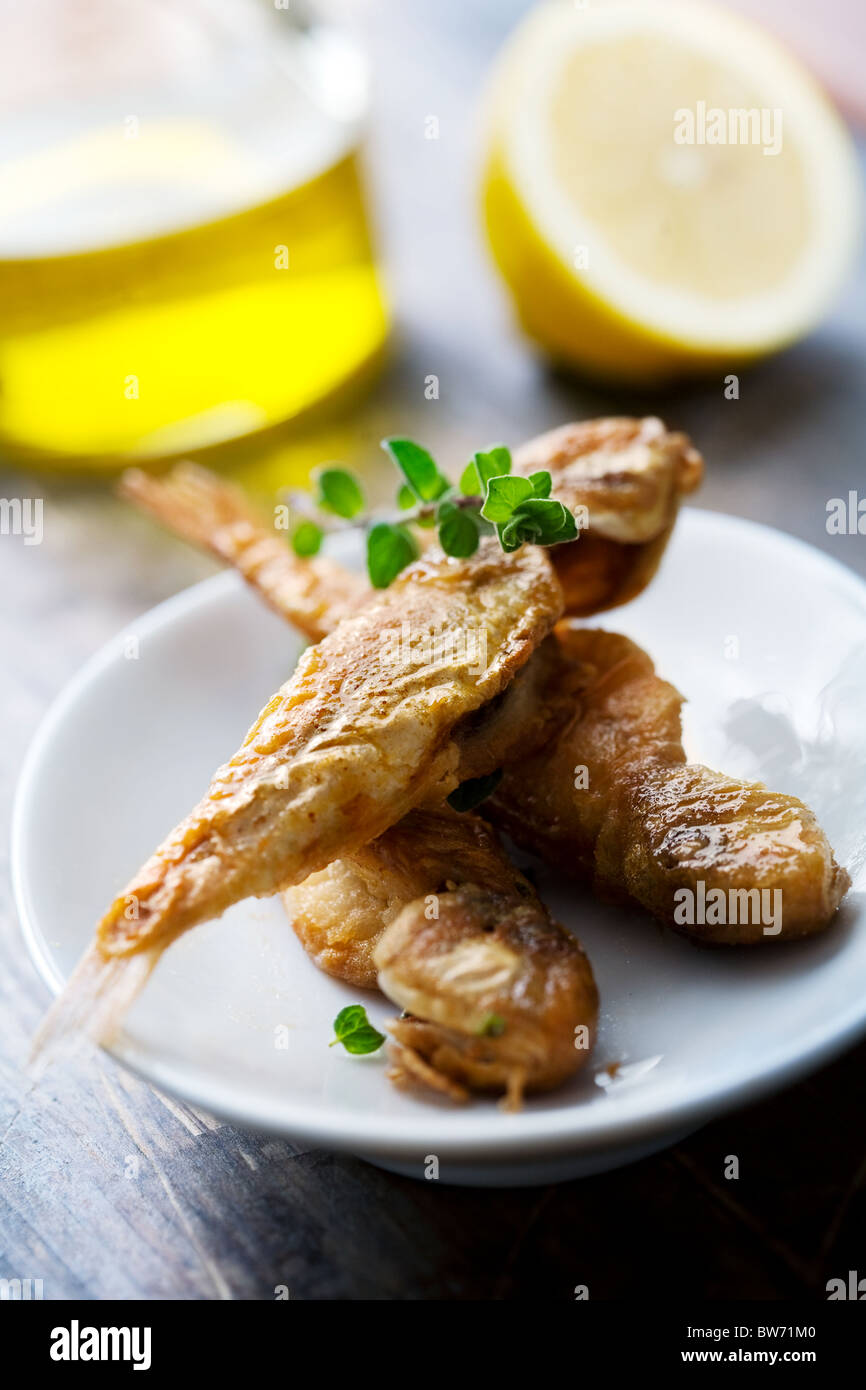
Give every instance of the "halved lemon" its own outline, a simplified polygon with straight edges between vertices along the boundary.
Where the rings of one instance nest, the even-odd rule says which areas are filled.
[[[807,333],[826,311],[854,255],[860,223],[860,185],[852,144],[842,124],[808,73],[772,39],[742,18],[697,0],[609,0],[559,0],[536,8],[512,36],[496,67],[489,94],[484,202],[489,241],[527,330],[555,356],[602,377],[647,381],[738,364],[773,351]]]

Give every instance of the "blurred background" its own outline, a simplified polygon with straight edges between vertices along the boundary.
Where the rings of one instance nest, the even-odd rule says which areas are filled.
[[[480,211],[485,168],[495,137],[491,93],[505,66],[497,54],[532,4],[509,0],[401,6],[388,0],[73,0],[37,0],[25,7],[3,0],[0,129],[0,449],[12,464],[77,475],[112,472],[125,462],[207,454],[265,493],[333,454],[363,465],[370,436],[411,426],[444,446],[451,466],[488,436],[516,441],[568,415],[646,408],[625,365],[621,389],[602,395],[557,379],[521,334],[485,248]],[[862,9],[849,0],[825,5],[735,0],[800,52],[853,123],[865,115],[855,58],[864,28]],[[578,109],[566,134],[574,146],[638,131],[642,113],[623,112],[623,93],[614,91],[594,130]],[[844,374],[844,318],[806,371]],[[604,173],[646,197],[612,140],[603,149],[622,163]],[[501,261],[515,258],[515,230],[492,237]],[[665,189],[670,199],[696,172],[684,164]],[[603,8],[607,0],[561,0],[562,9]],[[531,319],[525,285],[515,287],[523,320]],[[687,408],[675,395],[651,401],[658,409]],[[708,235],[691,205],[693,243]],[[758,171],[767,185],[780,166],[766,163]],[[785,228],[771,229],[780,248]],[[649,55],[663,71],[663,52]]]
[[[53,517],[44,545],[83,525],[87,543],[112,546],[103,529],[137,525],[116,513],[104,489],[76,485],[133,461],[156,467],[177,456],[200,457],[232,472],[268,502],[279,487],[305,481],[311,465],[336,458],[377,477],[376,441],[383,433],[415,433],[454,470],[471,450],[497,438],[513,444],[572,416],[652,411],[693,432],[711,466],[702,501],[804,532],[803,489],[831,464],[845,483],[855,450],[855,381],[861,366],[862,280],[849,279],[832,317],[805,345],[747,376],[736,402],[722,397],[725,372],[741,367],[735,352],[703,365],[696,350],[682,354],[673,381],[704,365],[703,382],[646,391],[628,367],[614,387],[593,386],[595,362],[559,365],[517,327],[532,316],[525,274],[512,305],[485,243],[481,194],[493,138],[490,114],[503,44],[532,6],[522,0],[444,0],[433,9],[387,0],[35,0],[27,6],[0,2],[0,447],[6,496],[31,492],[34,469]],[[865,114],[856,57],[866,21],[854,0],[831,0],[819,10],[804,1],[736,0],[736,4],[799,51],[854,126]],[[510,226],[498,259],[532,263]],[[618,93],[601,124],[628,123]],[[560,0],[572,11],[603,6],[606,0]],[[692,211],[694,243],[707,235]],[[592,137],[579,128],[567,134],[574,144]],[[758,168],[765,184],[780,165]]]

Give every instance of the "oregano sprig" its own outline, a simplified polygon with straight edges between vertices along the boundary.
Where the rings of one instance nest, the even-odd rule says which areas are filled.
[[[477,551],[482,535],[496,533],[503,550],[510,553],[526,543],[550,546],[576,539],[578,532],[574,517],[565,504],[551,497],[551,474],[543,470],[526,477],[512,474],[511,452],[501,443],[475,453],[462,473],[457,487],[443,474],[431,454],[414,440],[390,436],[381,443],[403,477],[396,498],[398,514],[391,519],[375,519],[365,514],[364,492],[357,478],[347,470],[328,466],[314,475],[320,524],[301,506],[303,518],[291,536],[296,555],[309,556],[318,552],[326,528],[364,525],[367,529],[367,565],[372,586],[384,589],[420,552],[410,527],[436,528],[441,549],[454,558],[467,558]]]

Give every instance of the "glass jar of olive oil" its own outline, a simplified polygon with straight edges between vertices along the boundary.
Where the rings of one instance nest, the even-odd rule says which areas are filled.
[[[55,467],[104,468],[205,449],[301,415],[371,373],[381,355],[388,324],[370,240],[358,165],[358,149],[366,103],[366,70],[354,47],[327,26],[301,24],[292,10],[261,0],[36,0],[19,9],[0,0],[0,66],[6,98],[0,114],[0,455]]]

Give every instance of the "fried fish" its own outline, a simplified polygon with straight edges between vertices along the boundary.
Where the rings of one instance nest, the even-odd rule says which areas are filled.
[[[576,938],[552,921],[528,880],[513,867],[491,826],[475,814],[458,814],[446,806],[414,810],[359,853],[336,861],[284,894],[293,927],[311,958],[319,967],[359,987],[378,986],[407,1013],[388,1026],[395,1039],[393,1080],[418,1080],[460,1101],[471,1090],[505,1090],[514,1105],[522,1092],[552,1088],[577,1070],[587,1057],[597,1030],[598,998],[591,967]]]
[[[378,840],[368,856],[331,866],[331,922],[337,927],[340,902],[369,922],[375,917],[386,924],[372,952],[381,990],[405,1012],[391,1023],[394,1081],[419,1080],[461,1101],[471,1090],[505,1091],[510,1109],[518,1105],[524,1091],[550,1090],[578,1070],[589,1054],[597,1032],[598,996],[590,964],[575,938],[552,920],[527,879],[512,866],[491,827],[475,815],[460,815],[446,808],[413,812]],[[323,903],[317,893],[317,917]]]
[[[540,754],[509,764],[484,812],[517,843],[532,850],[550,864],[590,883],[600,896],[619,901],[632,899],[672,928],[702,942],[739,945],[805,936],[825,929],[850,885],[812,811],[796,798],[686,762],[681,739],[681,694],[656,674],[651,659],[633,641],[613,633],[561,624],[555,634],[566,656],[585,670],[575,713],[551,745]],[[689,912],[689,903],[713,904],[713,911]]]
[[[672,532],[682,497],[698,488],[703,474],[703,458],[684,433],[670,432],[658,418],[615,417],[568,424],[527,442],[514,455],[514,471],[527,476],[541,469],[551,473],[552,494],[572,510],[582,528],[578,541],[555,548],[552,556],[564,590],[566,614],[581,618],[624,604],[643,590],[654,576]]]
[[[492,538],[469,560],[454,560],[432,550],[353,617],[344,618],[329,636],[303,653],[295,673],[264,707],[236,754],[215,775],[203,799],[171,833],[113,903],[99,925],[81,973],[71,981],[53,1019],[63,1028],[73,1013],[80,1025],[88,1009],[97,1037],[117,1022],[116,999],[127,1003],[161,953],[178,935],[246,897],[272,894],[375,839],[419,803],[444,799],[460,780],[461,750],[468,748],[480,776],[496,768],[483,762],[483,728],[477,714],[504,690],[552,628],[561,611],[561,592],[545,551],[530,546],[506,556]],[[424,639],[433,623],[438,633],[455,636],[432,662]],[[405,635],[396,665],[385,637],[396,627]],[[462,637],[471,629],[483,634],[484,662]],[[140,959],[129,974],[115,967],[132,956]],[[500,754],[494,738],[489,757]]]

